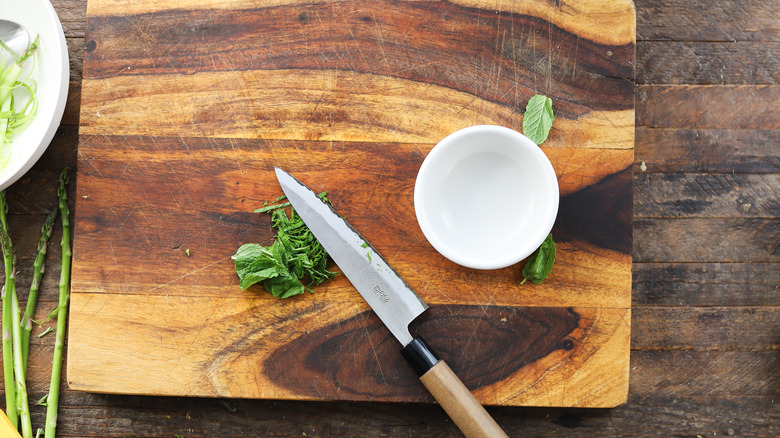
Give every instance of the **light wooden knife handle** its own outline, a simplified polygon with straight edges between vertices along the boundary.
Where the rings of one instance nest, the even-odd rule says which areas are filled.
[[[420,380],[467,438],[499,438],[507,436],[490,415],[446,363],[437,356],[420,337],[416,337],[410,344],[403,349],[402,353],[420,377]]]

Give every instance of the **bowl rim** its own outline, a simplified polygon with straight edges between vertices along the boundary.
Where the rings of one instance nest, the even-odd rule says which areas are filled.
[[[550,160],[541,148],[521,133],[508,127],[497,125],[473,125],[456,131],[446,136],[435,145],[424,159],[416,177],[414,191],[414,207],[418,225],[429,243],[443,256],[456,264],[473,269],[484,270],[499,269],[514,265],[531,255],[540,246],[551,231],[556,220],[559,207],[560,195],[557,176]],[[450,151],[454,144],[463,138],[476,134],[495,134],[507,137],[520,144],[535,157],[542,167],[542,173],[546,176],[544,185],[556,194],[552,201],[548,216],[539,218],[536,222],[539,226],[539,234],[534,236],[526,245],[518,246],[516,251],[490,253],[496,257],[478,259],[456,251],[441,239],[435,228],[430,223],[425,211],[426,200],[422,190],[429,181],[428,175],[433,165]]]

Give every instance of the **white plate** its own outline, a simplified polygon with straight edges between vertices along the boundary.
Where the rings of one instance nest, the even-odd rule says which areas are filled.
[[[51,142],[60,124],[66,103],[69,83],[69,66],[68,51],[64,34],[60,21],[49,0],[23,0],[21,1],[4,1],[0,13],[0,18],[17,22],[28,30],[31,40],[38,34],[40,40],[33,77],[37,83],[38,113],[32,123],[12,138],[10,163],[0,174],[0,190],[7,188],[21,177],[37,162]]]

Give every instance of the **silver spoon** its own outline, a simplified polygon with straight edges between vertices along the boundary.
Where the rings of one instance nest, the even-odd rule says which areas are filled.
[[[19,58],[27,50],[29,43],[29,34],[25,28],[16,22],[0,19],[0,48],[11,53],[14,58]]]

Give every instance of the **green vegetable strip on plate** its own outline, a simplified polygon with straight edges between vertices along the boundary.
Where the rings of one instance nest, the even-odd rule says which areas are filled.
[[[37,88],[35,81],[31,79],[32,68],[26,78],[20,80],[25,63],[30,59],[34,63],[35,59],[32,55],[36,52],[38,45],[38,38],[36,38],[23,55],[16,60],[3,50],[0,61],[0,172],[10,164],[12,136],[30,124],[36,115],[38,103],[36,95]],[[22,105],[16,100],[21,100]]]

